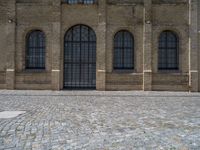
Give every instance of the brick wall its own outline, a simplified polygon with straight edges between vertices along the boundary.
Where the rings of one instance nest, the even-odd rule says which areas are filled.
[[[79,24],[89,25],[95,31],[97,39],[97,90],[171,90],[186,91],[190,90],[190,83],[193,78],[190,78],[191,72],[190,54],[191,50],[189,40],[191,28],[189,21],[189,0],[106,0],[99,0],[97,4],[91,5],[71,5],[64,3],[60,0],[15,0],[1,0],[0,3],[0,63],[0,88],[6,88],[5,86],[16,89],[48,89],[59,90],[63,88],[63,66],[64,36],[67,30],[73,26]],[[163,30],[171,30],[177,33],[180,39],[179,55],[180,65],[180,70],[176,72],[159,72],[157,69],[158,37]],[[134,49],[135,54],[134,59],[135,69],[128,72],[116,72],[113,68],[113,36],[120,30],[128,30],[133,34],[135,42]],[[46,68],[43,72],[25,70],[25,55],[26,45],[25,40],[27,33],[34,29],[38,29],[44,31],[46,38]],[[14,64],[14,73],[6,73],[6,69],[13,70]],[[15,23],[9,23],[8,19],[12,19]],[[146,24],[146,21],[150,21],[150,25]],[[13,85],[9,80],[13,78]],[[12,57],[16,59],[7,59]],[[199,62],[199,71],[200,69],[200,60]],[[13,32],[13,39],[11,38]]]

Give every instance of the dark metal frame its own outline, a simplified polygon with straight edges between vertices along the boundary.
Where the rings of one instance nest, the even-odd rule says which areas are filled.
[[[26,64],[25,62],[26,69],[40,69],[44,70],[45,69],[45,65],[46,45],[46,40],[44,32],[43,32],[39,30],[34,30],[27,34],[26,39],[26,52],[25,56]]]
[[[96,0],[65,0],[63,1],[69,4],[94,4],[98,1]]]
[[[113,66],[114,70],[133,70],[134,68],[134,38],[131,32],[130,32],[126,30],[122,30],[118,32],[117,32],[114,37],[114,57],[113,62],[114,62]],[[122,41],[120,41],[122,44],[122,46],[117,46],[119,41],[117,41],[117,36],[120,36],[121,33],[122,38],[121,36]],[[117,49],[121,51],[122,55],[117,57],[117,55],[116,57]],[[125,46],[125,43],[128,43],[132,46]],[[126,62],[126,60],[130,60],[132,62],[128,63]],[[130,53],[130,55],[125,55],[126,53]],[[118,61],[121,60],[121,63]],[[127,37],[124,36],[127,35]]]
[[[158,61],[158,70],[178,70],[179,68],[179,39],[177,35],[172,31],[163,31],[160,36],[159,39],[159,44]]]
[[[69,29],[66,33],[64,39],[64,70],[63,85],[64,89],[95,89],[96,87],[96,35],[94,31],[89,27],[84,25],[76,25]]]

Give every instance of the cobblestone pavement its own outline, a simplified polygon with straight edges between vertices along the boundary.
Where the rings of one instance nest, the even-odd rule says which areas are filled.
[[[194,150],[200,150],[200,94],[196,93],[182,93],[160,92],[108,92],[86,91],[62,91],[58,92],[48,91],[10,91],[2,90],[0,93],[0,111],[26,111],[26,113],[11,119],[0,119],[0,150],[19,150],[24,149],[43,150],[47,150],[51,149],[56,150],[74,149],[101,150],[127,150],[132,149],[141,150],[145,149],[150,150],[161,150],[159,149],[174,150],[176,149],[185,150],[189,149]]]

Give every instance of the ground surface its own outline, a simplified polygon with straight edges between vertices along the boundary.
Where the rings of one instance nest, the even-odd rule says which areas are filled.
[[[200,150],[200,94],[159,92],[108,92],[86,91],[63,91],[59,92],[43,91],[8,91],[4,90],[0,92],[0,111],[26,111],[26,113],[11,119],[0,119],[0,150],[8,149],[9,150],[18,150],[25,149],[46,150],[53,149],[57,150],[62,149],[112,150],[145,149],[155,150],[159,149],[174,150],[176,149],[185,150],[189,149],[194,150]]]

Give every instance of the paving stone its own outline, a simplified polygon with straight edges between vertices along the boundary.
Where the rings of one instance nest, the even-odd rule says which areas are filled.
[[[83,149],[92,150],[96,149],[115,150],[139,149],[144,150],[148,149],[157,150],[165,149],[173,150],[177,149],[186,150],[200,150],[200,93],[164,92],[139,92],[135,91],[123,92],[110,92],[88,91],[62,91],[58,92],[50,91],[0,91],[0,106],[2,111],[26,111],[26,113],[10,119],[0,119],[0,149],[8,149],[21,150],[25,149],[46,150],[50,149],[53,150]]]

